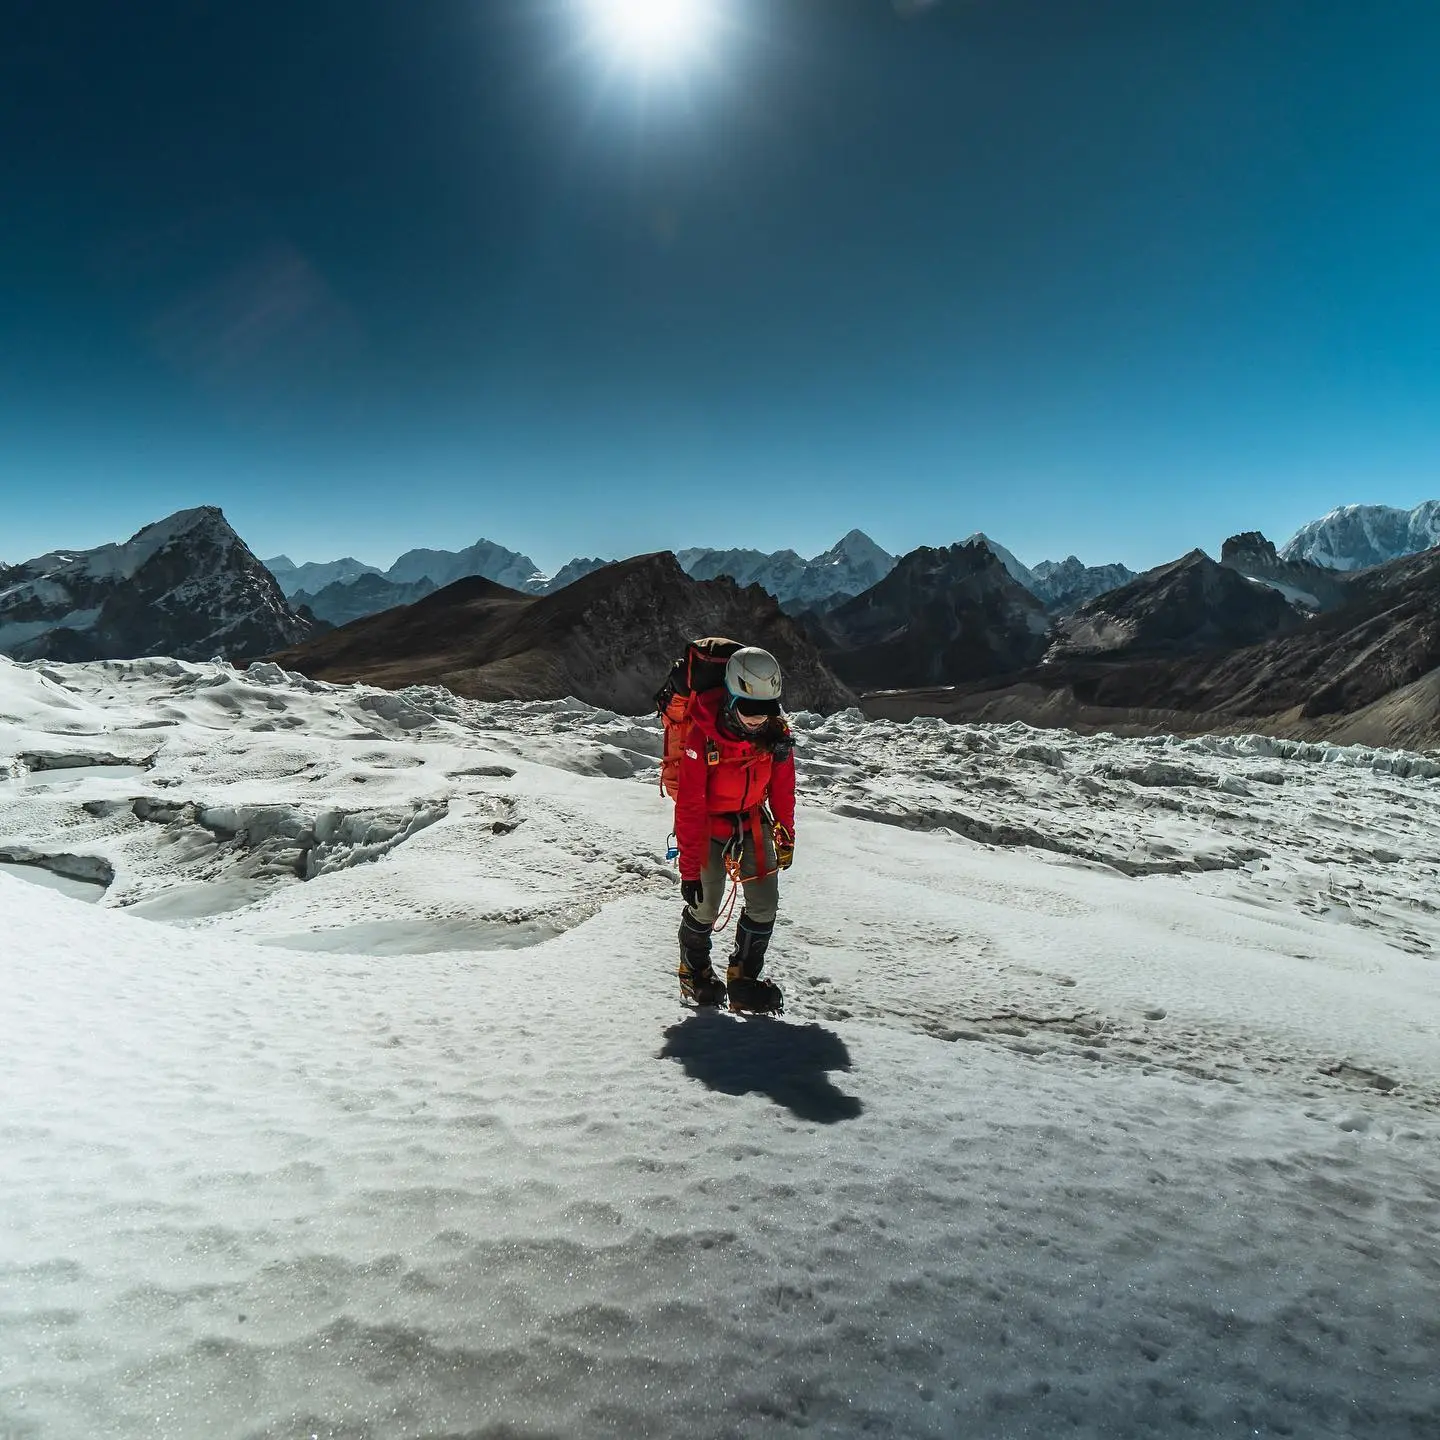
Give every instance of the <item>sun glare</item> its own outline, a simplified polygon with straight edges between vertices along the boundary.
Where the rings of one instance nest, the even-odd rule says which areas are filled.
[[[675,69],[700,56],[714,32],[714,0],[584,0],[595,42],[619,61],[647,70]]]

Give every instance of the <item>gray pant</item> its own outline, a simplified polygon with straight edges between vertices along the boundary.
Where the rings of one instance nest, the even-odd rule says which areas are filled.
[[[779,883],[772,837],[768,825],[762,828],[764,877],[751,879],[760,867],[756,864],[753,836],[748,828],[745,833],[741,868],[744,913],[754,922],[763,925],[773,922],[778,909]],[[700,925],[713,926],[727,892],[729,882],[724,865],[725,840],[711,839],[707,862],[702,869],[703,898],[700,905],[689,907],[689,912]]]

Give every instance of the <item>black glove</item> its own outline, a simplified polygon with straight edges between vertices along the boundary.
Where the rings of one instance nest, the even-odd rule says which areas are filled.
[[[703,884],[700,879],[693,880],[682,880],[680,889],[683,901],[687,906],[696,907],[703,903]]]

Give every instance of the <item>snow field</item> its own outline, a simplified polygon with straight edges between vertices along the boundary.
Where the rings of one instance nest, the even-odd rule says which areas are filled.
[[[1437,836],[1434,778],[1292,756],[1219,754],[1049,733],[806,722],[798,864],[785,881],[774,968],[791,1001],[780,1023],[686,1014],[673,1000],[674,873],[659,862],[667,816],[652,788],[654,728],[577,706],[471,706],[435,691],[388,698],[208,666],[0,667],[0,760],[46,752],[129,763],[37,771],[0,784],[0,847],[105,861],[115,878],[91,906],[0,872],[0,991],[11,1044],[0,1050],[0,1427],[5,1436],[288,1437],[869,1434],[935,1436],[1228,1434],[1430,1436],[1440,1407],[1440,1217],[1436,933],[1425,877]],[[964,836],[982,824],[1029,832],[1041,845]],[[1222,868],[1143,872],[1200,853]],[[1130,780],[1159,758],[1190,776]]]

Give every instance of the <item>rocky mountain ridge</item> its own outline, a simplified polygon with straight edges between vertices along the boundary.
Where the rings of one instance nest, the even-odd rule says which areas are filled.
[[[1035,663],[1043,652],[1050,621],[1042,603],[1014,578],[990,546],[977,540],[942,549],[921,548],[902,558],[883,581],[810,623],[823,655],[843,680],[858,689],[891,688],[951,684]]]
[[[1279,590],[1256,584],[1197,549],[1178,560],[1146,572],[1119,588],[1094,598],[1057,622],[1045,658],[1048,663],[1083,656],[1172,653],[1234,648],[1298,631],[1306,622]]]
[[[958,546],[911,551],[857,597],[835,596],[776,627],[781,604],[759,585],[739,586],[730,578],[696,581],[667,553],[613,564],[573,561],[563,587],[541,596],[471,575],[438,590],[427,576],[401,585],[372,570],[295,597],[318,608],[300,614],[214,507],[200,507],[146,527],[124,544],[51,554],[0,570],[0,650],[22,659],[74,660],[165,653],[184,658],[302,651],[331,678],[364,678],[380,684],[447,683],[490,698],[592,695],[613,708],[634,703],[672,629],[772,636],[804,669],[813,662],[839,690],[885,691],[892,712],[937,686],[959,687],[946,705],[970,705],[959,692],[984,692],[987,713],[1057,724],[1102,710],[1146,715],[1145,724],[1207,727],[1284,702],[1295,712],[1281,724],[1338,725],[1355,710],[1370,714],[1366,743],[1428,733],[1440,676],[1418,669],[1429,654],[1435,551],[1349,572],[1286,556],[1258,531],[1229,537],[1217,562],[1198,550],[1074,604],[1072,587],[1107,569],[1068,561],[1029,568],[981,533]],[[407,564],[481,564],[529,569],[527,558],[483,542],[464,552],[410,552]],[[892,560],[856,531],[826,554],[831,577]],[[763,552],[713,552],[708,566],[764,562]],[[632,673],[612,657],[628,653],[632,640],[642,659]],[[322,641],[315,632],[323,622],[347,627]],[[727,600],[695,598],[716,585]],[[1315,635],[1329,636],[1329,651],[1313,650]],[[607,614],[618,628],[608,635],[599,619]],[[612,589],[635,603],[611,604]],[[1106,580],[1130,573],[1110,566]]]
[[[293,611],[272,575],[248,549],[217,507],[184,510],[143,528],[128,540],[87,550],[53,552],[0,572],[0,652],[21,660],[77,661],[159,655],[192,660],[250,656],[306,639],[316,631],[314,623]]]
[[[771,553],[753,549],[687,548],[675,553],[683,570],[698,581],[728,577],[741,586],[759,584],[790,613],[825,613],[875,585],[892,571],[898,561],[861,531],[854,528],[827,550],[808,560],[790,548]],[[351,586],[367,575],[405,586],[428,578],[438,588],[475,574],[526,594],[550,594],[611,562],[576,557],[550,578],[539,573],[531,559],[484,539],[464,551],[416,550],[405,553],[385,572],[352,559],[298,566],[285,555],[268,562],[288,595],[298,602],[311,601],[332,584]],[[1018,561],[1010,551],[980,531],[960,543],[983,543],[995,553],[1014,579],[1059,614],[1135,576],[1126,566],[1115,564],[1088,568],[1072,555],[1062,562],[1042,562],[1032,570]],[[334,591],[321,604],[327,613],[346,613],[356,618],[405,601],[369,583],[347,595]]]
[[[830,712],[854,703],[855,696],[835,677],[803,630],[758,585],[742,588],[729,579],[701,582],[689,578],[668,551],[609,565],[550,596],[531,596],[470,576],[409,606],[367,618],[271,657],[285,668],[337,684],[358,681],[393,688],[414,684],[438,684],[473,699],[561,699],[570,696],[623,713],[646,713],[671,663],[692,636],[730,634],[771,650],[783,664],[787,707]]]
[[[1304,526],[1271,558],[1251,554],[1230,567],[1297,592],[1287,597],[1307,608],[1319,609],[1330,603],[1316,588],[1333,597],[1339,593],[1312,569],[1309,589],[1283,566],[1306,563],[1324,570],[1353,572],[1440,544],[1440,501],[1427,501],[1411,510],[1369,505],[1345,505]],[[853,529],[830,549],[808,560],[791,550],[689,548],[676,552],[681,567],[695,579],[713,579],[725,574],[741,585],[761,584],[790,611],[826,611],[867,589],[888,574],[898,561],[861,531]],[[546,577],[529,557],[484,539],[461,551],[422,549],[406,552],[386,571],[351,558],[297,566],[284,554],[267,561],[287,596],[316,595],[329,584],[349,584],[370,573],[402,585],[428,579],[438,588],[469,575],[480,575],[525,593],[548,594],[610,562],[579,557]],[[1086,566],[1075,555],[1027,567],[999,542],[979,530],[960,543],[982,542],[993,550],[1011,575],[1056,614],[1068,614],[1090,599],[1135,580],[1137,573],[1120,563]],[[364,591],[344,602],[334,596],[330,606],[358,612]]]
[[[1043,561],[1031,569],[1032,584],[1028,587],[1052,613],[1067,614],[1089,600],[1120,587],[1137,578],[1137,573],[1118,563],[1099,566],[1085,566],[1074,554],[1059,562]]]
[[[1343,602],[1347,593],[1345,573],[1326,568],[1308,560],[1282,558],[1273,543],[1259,532],[1248,532],[1228,538],[1224,543],[1220,563],[1256,582],[1274,587],[1291,603],[1312,612],[1329,609]]]
[[[955,721],[1014,722],[1120,733],[1258,732],[1291,738],[1413,748],[1440,747],[1440,551],[1439,547],[1352,576],[1341,604],[1308,618],[1295,611],[1298,630],[1286,619],[1281,633],[1254,643],[1197,650],[1194,646],[1115,647],[1106,653],[1063,651],[1047,657],[1046,663],[944,691],[918,689],[866,699],[867,712],[899,719],[927,713]],[[1210,573],[1187,557],[1162,571],[1189,568],[1191,584]],[[1123,613],[1129,600],[1122,591],[1108,609]],[[1250,582],[1233,572],[1231,591]],[[1287,603],[1272,591],[1272,603]]]

